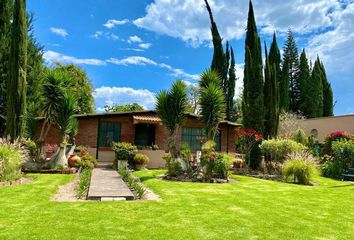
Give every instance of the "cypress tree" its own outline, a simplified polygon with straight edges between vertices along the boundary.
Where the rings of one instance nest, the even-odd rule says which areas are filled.
[[[322,75],[323,93],[323,116],[333,116],[333,93],[331,85],[328,80],[325,68],[322,62],[321,62],[320,66]]]
[[[11,49],[9,69],[9,75],[7,85],[7,109],[6,132],[11,138],[12,141],[18,137],[22,137],[25,131],[25,124],[26,102],[26,76],[27,54],[27,28],[26,5],[26,0],[15,0],[11,36]]]
[[[306,116],[308,116],[308,109],[311,104],[312,99],[310,97],[311,93],[309,91],[308,87],[310,79],[310,67],[308,63],[308,60],[306,56],[305,50],[303,48],[303,50],[300,57],[299,74],[298,82],[300,95],[299,105],[300,107],[300,111]]]
[[[211,30],[212,38],[214,49],[213,57],[211,67],[211,69],[217,71],[222,79],[222,87],[224,90],[225,76],[225,55],[222,44],[222,39],[220,35],[216,24],[214,20],[212,12],[209,4],[207,0],[204,0],[206,5],[207,11],[208,11],[211,23]]]
[[[231,63],[229,71],[228,85],[227,87],[228,91],[227,97],[226,102],[227,100],[226,109],[226,118],[229,122],[230,121],[234,120],[233,113],[234,109],[234,105],[235,87],[236,83],[235,64],[235,60],[233,48],[231,46]]]
[[[289,93],[289,89],[290,81],[288,71],[289,73],[289,65],[287,60],[285,60],[283,64],[281,75],[281,78],[279,84],[279,101],[280,111],[288,112],[289,110],[290,102]]]
[[[254,14],[252,2],[250,0],[249,6],[249,10],[248,17],[246,38],[245,43],[245,57],[244,78],[243,101],[242,107],[243,111],[243,124],[245,128],[252,128],[259,132],[263,133],[264,127],[264,87],[262,67],[262,57],[260,40],[258,34]]]
[[[8,69],[10,53],[10,28],[11,12],[12,6],[11,1],[6,0],[2,0],[0,3],[0,114],[6,117],[6,83],[8,75]],[[0,116],[0,136],[2,136],[5,125],[5,120]]]
[[[295,112],[296,112],[300,109],[299,104],[300,95],[298,83],[299,67],[298,51],[295,40],[293,36],[292,32],[289,28],[287,39],[284,48],[284,53],[283,58],[285,63],[286,60],[288,63],[289,70],[288,71],[290,83],[289,93],[290,103],[289,110]]]
[[[279,99],[278,86],[278,82],[276,78],[277,74],[276,65],[275,63],[271,64],[270,59],[267,52],[267,48],[265,44],[265,65],[264,74],[265,78],[264,93],[265,101],[264,99],[265,105],[265,126],[264,135],[268,138],[276,137],[278,128],[279,120]]]
[[[276,34],[274,32],[273,37],[273,39],[271,45],[269,53],[269,61],[270,65],[276,64],[275,65],[276,69],[276,73],[277,81],[280,82],[281,78],[281,56],[279,48],[277,44]]]
[[[311,98],[311,101],[309,102],[308,111],[307,117],[311,118],[322,117],[323,115],[323,92],[322,77],[321,64],[319,59],[318,58],[315,62],[314,67],[311,74],[311,78],[308,85],[309,98]]]

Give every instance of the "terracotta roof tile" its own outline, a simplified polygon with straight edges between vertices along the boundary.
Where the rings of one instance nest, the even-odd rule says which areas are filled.
[[[161,119],[155,114],[134,114],[133,117],[134,123],[161,123]]]

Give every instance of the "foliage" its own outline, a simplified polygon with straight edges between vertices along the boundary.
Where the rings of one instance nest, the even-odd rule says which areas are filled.
[[[305,146],[292,140],[288,139],[269,139],[271,140],[266,140],[261,143],[260,148],[262,152],[265,156],[266,161],[274,161],[282,163],[286,158],[288,154],[300,152],[306,150]]]
[[[87,169],[92,169],[97,165],[97,161],[93,156],[88,153],[85,153],[84,155],[80,157],[80,158],[76,163],[76,167],[80,167],[84,169],[89,168]]]
[[[130,103],[132,104],[118,105],[112,105],[114,106],[106,105],[104,106],[105,112],[123,112],[142,111],[145,109],[142,106],[137,103]]]
[[[334,162],[335,161],[339,162],[344,170],[354,166],[354,140],[342,140],[340,141],[336,141],[332,143],[332,149],[334,158]]]
[[[309,145],[308,144],[308,139],[305,133],[302,129],[297,129],[294,134],[293,139],[295,141],[304,145],[305,146]]]
[[[282,171],[284,179],[288,182],[292,182],[305,185],[309,185],[311,180],[317,173],[316,165],[315,160],[311,154],[307,152],[303,151],[302,152],[300,151],[301,152],[296,152],[289,154],[286,158],[286,160],[283,166],[283,171]]]
[[[199,105],[198,107],[199,99],[199,89],[198,85],[196,85],[192,84],[192,85],[187,86],[188,106],[188,107],[187,111],[191,113],[198,114],[199,110]]]
[[[307,118],[309,115],[309,110],[311,106],[312,96],[312,94],[309,88],[310,83],[311,79],[311,75],[310,68],[306,54],[305,49],[303,49],[303,50],[300,57],[299,70],[299,76],[298,81],[300,94],[299,92],[299,109]]]
[[[24,144],[26,149],[27,149],[30,155],[33,156],[35,155],[37,151],[37,147],[36,143],[32,140],[28,139],[29,140],[26,140]]]
[[[343,172],[343,170],[342,166],[339,161],[334,161],[333,157],[329,159],[321,165],[321,170],[322,176],[332,178],[340,179]]]
[[[133,159],[133,163],[136,165],[141,165],[146,166],[149,161],[148,155],[147,157],[145,154],[136,153],[138,154],[135,154],[134,158]]]
[[[19,178],[21,176],[20,173],[20,166],[23,161],[28,157],[28,153],[25,148],[24,149],[22,145],[21,147],[21,143],[16,141],[13,143],[8,142],[6,139],[0,139],[0,182],[7,181],[15,180]]]
[[[293,138],[293,135],[297,129],[302,129],[303,127],[303,122],[304,118],[305,117],[300,114],[293,113],[289,112],[283,112],[285,111],[281,112],[279,117],[280,119],[278,133],[278,137],[285,138]]]
[[[354,140],[354,135],[350,133],[343,131],[335,131],[337,132],[333,132],[325,136],[324,143],[323,152],[326,154],[331,155],[332,153],[332,143],[339,140]]]
[[[182,143],[180,152],[180,156],[183,162],[183,166],[181,166],[184,171],[190,176],[192,175],[193,171],[191,164],[192,154],[190,146],[186,143]]]
[[[257,170],[260,166],[262,159],[262,153],[260,147],[261,144],[263,140],[261,139],[256,141],[251,145],[251,146],[249,150],[246,155],[246,160],[250,168],[254,170]]]
[[[308,89],[309,95],[311,99],[309,103],[307,111],[307,115],[309,118],[322,117],[323,115],[323,79],[322,81],[323,75],[319,58],[316,59],[311,75],[311,79],[307,87]]]
[[[264,118],[265,114],[264,103],[264,85],[263,81],[262,60],[261,45],[257,30],[253,8],[252,2],[250,0],[249,5],[249,9],[248,16],[246,37],[245,44],[245,56],[244,77],[243,100],[242,106],[243,122],[243,126],[246,128],[252,128],[259,132],[263,133],[264,127]]]
[[[130,187],[134,189],[140,199],[141,198],[146,194],[146,188],[140,183],[139,179],[132,176],[130,172],[126,169],[122,168],[123,169],[119,169],[118,172],[122,178],[125,182],[129,183]]]
[[[69,136],[72,132],[72,127],[76,125],[72,123],[78,120],[75,120],[74,115],[76,108],[77,104],[77,100],[74,94],[70,91],[65,91],[63,94],[58,110],[56,118],[56,122],[59,128],[63,141],[63,143],[67,141]]]
[[[201,111],[200,110],[201,117],[204,123],[205,130],[207,139],[210,140],[214,140],[218,127],[219,123],[224,119],[225,101],[222,90],[216,82],[220,81],[219,78],[212,79],[216,74],[211,73],[212,76],[209,76],[209,72],[205,72],[202,76],[200,82],[200,101],[199,103]]]
[[[69,135],[70,142],[75,145],[75,138],[78,133],[79,127],[77,118],[72,118],[71,122],[70,123],[70,131],[68,135]]]
[[[92,171],[90,168],[83,168],[81,173],[80,174],[79,184],[76,190],[76,194],[78,198],[80,198],[84,197],[87,193],[89,187]]]
[[[26,97],[27,89],[26,75],[27,61],[27,27],[26,4],[26,0],[15,0],[13,13],[11,39],[11,48],[9,64],[9,75],[7,83],[7,106],[6,129],[6,134],[10,136],[12,141],[19,137],[23,137],[25,132]]]
[[[281,73],[281,77],[279,83],[279,107],[281,112],[288,112],[290,107],[290,102],[289,89],[290,85],[289,70],[289,65],[288,61],[284,60]]]
[[[170,176],[179,176],[182,172],[182,168],[180,162],[175,159],[175,157],[174,159],[170,153],[168,153],[164,155],[163,158],[166,162],[167,174]]]
[[[55,70],[64,74],[67,76],[64,80],[63,83],[66,89],[69,89],[77,99],[78,103],[77,107],[75,110],[75,114],[94,113],[94,99],[92,93],[93,93],[93,89],[91,81],[88,77],[86,72],[80,67],[73,64],[63,65],[57,63]]]
[[[236,67],[235,69],[236,64],[235,60],[234,51],[232,47],[231,48],[231,64],[229,70],[229,74],[228,72],[229,77],[227,82],[227,86],[224,87],[227,89],[226,102],[226,120],[231,121],[235,121],[236,119],[236,113],[235,109],[236,107],[234,98],[235,96],[235,89],[237,77],[236,76]]]
[[[123,160],[132,161],[137,153],[137,147],[135,146],[130,143],[122,142],[117,142],[119,143],[114,142],[112,148],[115,153],[116,160]]]
[[[289,106],[289,110],[293,112],[297,112],[300,108],[299,107],[300,93],[298,80],[299,76],[299,61],[298,50],[297,48],[295,39],[291,30],[289,28],[287,38],[285,43],[283,56],[284,62],[285,63],[287,64],[286,68],[283,68],[283,74],[286,74],[285,69],[289,71],[287,73],[289,77],[289,101],[290,105]]]
[[[173,83],[171,89],[168,91],[162,91],[157,95],[157,99],[156,110],[158,115],[167,129],[169,134],[168,141],[168,147],[173,157],[176,158],[179,150],[177,144],[177,134],[180,127],[185,117],[185,113],[187,109],[188,105],[188,101],[186,85],[184,84],[182,80],[178,80]]]
[[[264,135],[268,138],[277,136],[279,121],[279,92],[277,76],[277,68],[276,63],[271,63],[270,58],[268,55],[266,47],[265,48],[266,62],[264,71],[265,73],[264,96],[265,112]]]
[[[38,111],[37,104],[34,102],[32,102],[28,104],[27,112],[25,118],[26,116],[26,136],[31,139],[35,139],[35,138],[37,127],[38,120],[37,119],[38,115]]]
[[[328,80],[325,68],[322,62],[321,62],[320,66],[321,68],[322,76],[323,94],[323,116],[333,116],[333,110],[334,106],[333,101],[333,93],[331,85]]]

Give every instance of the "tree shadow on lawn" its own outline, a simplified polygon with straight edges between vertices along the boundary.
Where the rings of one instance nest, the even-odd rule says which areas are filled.
[[[351,182],[351,183],[344,185],[339,185],[328,187],[331,188],[336,188],[349,187],[353,187],[351,190],[354,190],[354,186],[354,182]]]

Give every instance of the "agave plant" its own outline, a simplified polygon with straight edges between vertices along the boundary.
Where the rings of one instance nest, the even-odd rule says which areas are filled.
[[[215,136],[217,132],[219,123],[225,118],[225,101],[223,91],[220,86],[221,81],[219,76],[216,71],[210,70],[206,70],[201,76],[199,84],[201,88],[200,93],[200,98],[199,103],[201,112],[202,119],[205,125],[205,129],[206,135],[208,140],[214,140]]]
[[[163,123],[166,127],[169,133],[168,144],[171,154],[174,158],[177,157],[178,149],[176,142],[177,138],[177,134],[180,127],[185,117],[185,113],[187,109],[188,105],[187,89],[185,85],[182,80],[177,80],[172,86],[169,91],[162,91],[157,95],[157,99],[156,110]]]

